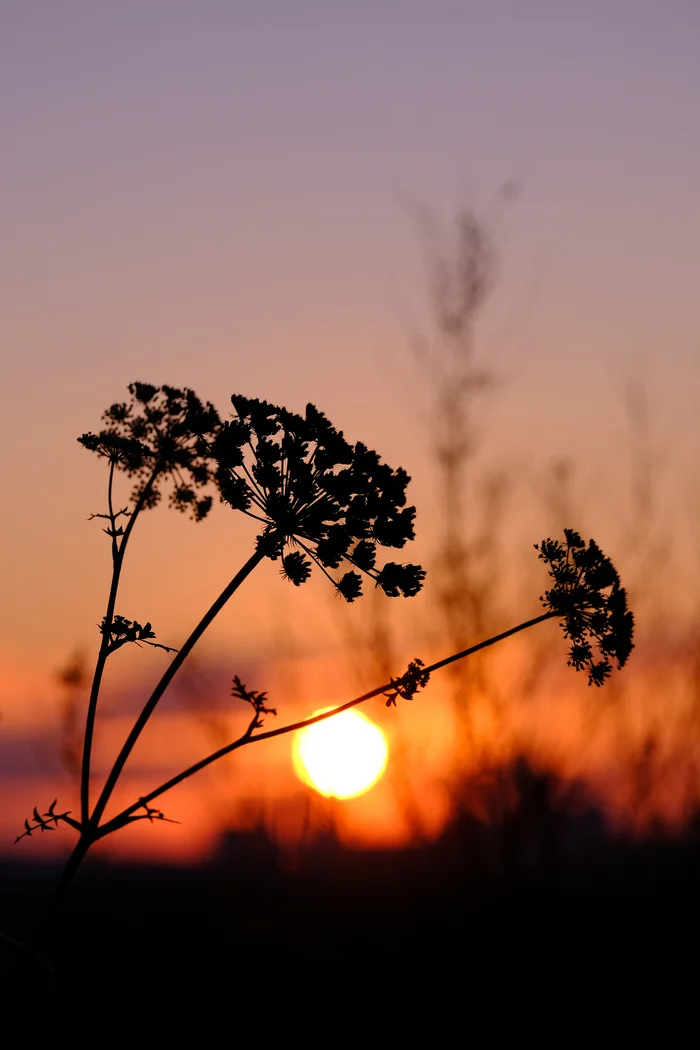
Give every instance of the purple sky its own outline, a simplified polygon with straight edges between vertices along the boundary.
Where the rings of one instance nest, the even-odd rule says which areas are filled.
[[[459,205],[488,210],[504,180],[517,180],[523,192],[497,221],[502,279],[479,332],[504,369],[506,386],[493,403],[490,440],[496,454],[531,458],[542,466],[555,454],[582,458],[594,432],[590,475],[624,460],[625,419],[618,419],[625,378],[634,372],[648,382],[665,465],[692,467],[698,438],[692,422],[698,391],[700,235],[700,7],[692,0],[551,0],[278,2],[28,1],[0,9],[0,314],[2,437],[4,451],[2,652],[43,651],[41,621],[51,616],[50,659],[70,648],[100,616],[107,553],[86,514],[101,509],[103,475],[74,441],[134,379],[189,385],[224,410],[233,390],[302,408],[311,399],[354,439],[361,438],[414,475],[419,509],[428,507],[429,475],[409,390],[416,382],[406,338],[425,318],[419,239],[405,201],[420,200],[448,220]],[[240,561],[230,550],[226,523],[212,523],[206,552],[168,584],[150,615],[207,604],[220,585],[215,556]],[[166,571],[199,536],[188,523],[158,520],[134,555],[139,573]],[[126,583],[135,602],[141,584]]]

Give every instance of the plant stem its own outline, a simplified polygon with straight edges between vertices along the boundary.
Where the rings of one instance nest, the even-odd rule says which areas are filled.
[[[101,817],[127,760],[134,746],[160,699],[177,672],[199,639],[238,588],[253,570],[267,555],[262,551],[257,549],[224,589],[194,629],[178,653],[173,659],[136,720],[112,768],[90,819],[90,825],[95,835]],[[133,809],[140,808],[138,803]]]
[[[83,833],[76,844],[63,870],[38,928],[31,943],[31,952],[35,954],[41,951],[45,944],[48,935],[55,920],[64,897],[94,839],[93,840]]]
[[[130,816],[136,811],[209,765],[237,749],[249,744],[297,731],[339,714],[391,689],[393,683],[386,683],[331,710],[304,720],[254,735],[246,733],[237,740],[219,749],[175,776],[152,791],[124,810],[100,828],[96,836],[101,838],[126,825]],[[551,611],[519,624],[508,630],[430,665],[423,670],[430,673],[504,640],[513,635],[554,617],[559,614]]]
[[[113,619],[125,551],[137,517],[150,493],[160,468],[157,465],[142,492],[127,523],[121,542],[117,544],[116,531],[116,517],[113,512],[112,491],[115,463],[111,462],[108,489],[109,518],[112,535],[112,554],[113,568],[101,643],[97,658],[88,704],[83,749],[80,787],[81,805],[81,822],[85,827],[89,819],[90,802],[89,798],[91,755],[97,706],[102,679],[107,658],[109,654],[109,632]]]

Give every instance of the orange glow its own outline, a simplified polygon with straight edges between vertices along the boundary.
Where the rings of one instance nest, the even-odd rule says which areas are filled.
[[[387,764],[388,746],[382,730],[358,710],[349,710],[333,718],[307,727],[296,734],[293,746],[294,765],[298,776],[323,795],[340,799],[352,798],[369,790],[383,774]],[[319,714],[331,709],[325,708],[314,713]]]

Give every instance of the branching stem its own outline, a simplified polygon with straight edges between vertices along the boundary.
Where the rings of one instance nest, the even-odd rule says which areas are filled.
[[[251,736],[250,729],[238,739],[214,752],[175,776],[141,798],[101,827],[97,832],[97,837],[101,838],[123,827],[128,821],[132,813],[203,769],[232,752],[246,745],[294,732],[335,716],[385,692],[392,688],[392,682],[382,685],[331,710],[304,720]],[[556,616],[555,612],[549,611],[455,654],[434,663],[423,670],[430,673],[493,645],[513,635]]]
[[[113,509],[113,484],[115,465],[113,460],[110,464],[108,488],[108,499],[112,552],[112,575],[100,646],[98,654],[88,703],[83,750],[80,787],[81,807],[81,824],[86,827],[90,816],[90,774],[92,746],[97,706],[105,665],[110,649],[110,630],[113,620],[122,567],[126,550],[136,519],[143,508],[150,494],[160,469],[160,464],[156,465],[130,516],[120,542],[116,541],[116,515]]]
[[[170,664],[149,698],[132,728],[112,768],[90,819],[90,824],[93,834],[97,833],[101,817],[127,760],[159,701],[177,672],[197,642],[238,588],[266,555],[257,549],[221,593],[199,622]],[[140,805],[149,799],[142,799]],[[135,806],[130,812],[139,807]]]

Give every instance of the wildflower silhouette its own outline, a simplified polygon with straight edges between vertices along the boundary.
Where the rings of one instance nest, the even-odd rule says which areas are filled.
[[[406,488],[410,478],[402,468],[395,471],[380,461],[379,456],[360,442],[352,446],[311,403],[303,417],[261,401],[234,395],[232,400],[237,416],[219,429],[213,448],[221,497],[227,504],[265,524],[257,546],[268,558],[281,561],[283,577],[298,586],[308,581],[314,562],[349,603],[362,594],[362,577],[352,569],[336,580],[327,569],[337,569],[344,561],[370,578],[390,597],[416,595],[426,574],[419,566],[388,562],[381,570],[375,567],[378,546],[401,548],[414,537],[415,507],[406,507]]]
[[[131,499],[137,510],[156,506],[162,495],[161,482],[169,477],[173,483],[169,504],[181,512],[189,511],[194,519],[199,521],[206,517],[212,507],[212,496],[197,498],[197,490],[203,488],[211,478],[210,443],[220,425],[218,413],[210,403],[204,405],[191,390],[136,382],[129,385],[130,401],[114,404],[103,413],[105,428],[96,434],[89,432],[77,439],[86,448],[105,458],[112,466],[137,480]],[[116,534],[123,535],[121,525]]]
[[[197,498],[196,493],[210,481],[212,472],[209,448],[221,423],[217,412],[211,404],[204,405],[191,390],[136,382],[129,385],[130,400],[114,404],[103,413],[104,428],[97,433],[84,433],[77,441],[109,463],[107,499],[108,513],[90,515],[108,522],[105,532],[111,539],[112,573],[106,612],[99,629],[102,637],[88,702],[81,771],[81,825],[86,828],[91,817],[89,791],[92,747],[98,699],[107,658],[119,645],[119,630],[131,623],[131,628],[140,628],[137,622],[115,617],[115,607],[124,559],[133,529],[142,511],[156,506],[161,497],[163,481],[173,480],[170,504],[181,512],[189,509],[194,519],[200,521],[207,516],[213,502],[211,494]],[[114,481],[117,470],[137,480],[128,506],[116,511],[114,504]],[[139,639],[123,637],[123,641]]]
[[[411,700],[419,689],[424,688],[429,681],[430,671],[425,668],[422,660],[416,659],[410,663],[404,675],[400,678],[390,680],[390,689],[384,693],[387,707],[396,706],[396,701],[398,697]]]
[[[100,626],[100,633],[108,638],[107,650],[109,655],[128,642],[133,643],[141,647],[141,641],[154,648],[158,648],[168,652],[178,652],[175,648],[152,641],[155,636],[150,623],[142,625],[136,621],[131,621],[122,616],[118,615],[114,617],[109,625],[104,618]]]
[[[611,658],[616,658],[619,669],[624,666],[633,647],[634,616],[627,608],[626,592],[621,586],[618,574],[609,558],[605,556],[592,539],[587,546],[576,531],[564,529],[566,545],[551,539],[543,540],[540,545],[535,545],[540,557],[548,566],[554,585],[540,600],[555,615],[562,618],[561,625],[567,638],[571,639],[569,666],[579,670],[588,669],[589,685],[602,686],[612,671]],[[594,644],[601,658],[594,660]]]
[[[364,575],[389,597],[412,597],[420,591],[426,574],[420,566],[389,561],[377,567],[378,547],[400,549],[414,537],[414,508],[406,505],[407,472],[392,469],[362,443],[350,444],[312,404],[302,416],[260,400],[233,395],[234,417],[223,422],[211,404],[204,405],[191,390],[134,383],[129,388],[131,401],[113,405],[104,415],[105,429],[79,437],[81,444],[108,462],[107,513],[91,516],[108,521],[113,566],[106,613],[99,627],[101,638],[88,705],[82,759],[80,820],[55,811],[56,800],[43,815],[36,809],[20,838],[67,823],[80,833],[34,946],[42,943],[59,903],[88,851],[97,841],[138,820],[168,821],[151,803],[178,784],[238,748],[301,729],[383,694],[389,708],[400,698],[410,700],[427,684],[431,673],[550,618],[558,617],[571,646],[569,663],[578,670],[587,668],[590,682],[601,685],[610,673],[612,657],[622,668],[632,648],[633,620],[615,568],[592,540],[587,548],[574,530],[565,530],[566,546],[549,539],[536,546],[555,584],[544,596],[545,613],[428,666],[416,657],[404,674],[328,712],[266,731],[263,717],[276,714],[265,691],[249,690],[236,675],[231,696],[251,706],[253,715],[241,736],[143,795],[107,821],[103,814],[136,741],[183,662],[216,616],[259,563],[267,558],[280,563],[282,576],[297,587],[308,581],[314,565],[331,581],[337,593],[350,603],[361,596]],[[171,481],[170,505],[200,521],[208,515],[213,497],[203,489],[215,485],[224,504],[257,520],[261,527],[251,554],[208,609],[179,650],[154,641],[153,625],[114,614],[125,551],[140,513],[158,504],[166,481]],[[91,800],[91,751],[99,693],[106,660],[127,643],[143,644],[175,654],[130,730],[96,801]],[[115,511],[114,480],[117,471],[137,480],[128,506]],[[592,658],[595,644],[601,659]]]

